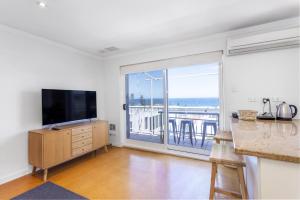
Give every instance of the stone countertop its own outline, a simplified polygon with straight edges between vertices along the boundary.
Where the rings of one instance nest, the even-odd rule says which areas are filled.
[[[269,159],[292,162],[296,163],[300,163],[300,120],[286,121],[273,121],[263,120],[251,121],[247,121],[232,119],[231,125],[231,129],[232,133],[235,152],[241,154],[260,157]]]

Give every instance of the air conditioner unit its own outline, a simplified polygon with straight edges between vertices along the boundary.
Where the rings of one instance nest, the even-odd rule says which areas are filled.
[[[236,55],[252,53],[257,52],[273,50],[286,48],[299,47],[300,43],[300,35],[299,37],[300,28],[298,27],[299,28],[295,28],[277,31],[259,34],[245,37],[236,38],[228,39],[227,44],[227,55],[231,56]]]

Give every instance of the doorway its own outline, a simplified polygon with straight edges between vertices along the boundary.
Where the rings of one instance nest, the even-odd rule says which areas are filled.
[[[159,70],[145,71],[125,74],[126,118],[126,138],[130,140],[161,144],[168,149],[193,153],[209,155],[212,145],[214,136],[220,125],[220,64],[216,61],[215,63],[192,65],[171,68],[167,68]]]

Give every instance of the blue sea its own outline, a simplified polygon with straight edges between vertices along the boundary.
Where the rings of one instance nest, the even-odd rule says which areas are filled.
[[[193,107],[199,107],[197,106],[206,107],[214,107],[219,106],[219,98],[169,98],[169,100],[168,102],[169,106],[174,106]],[[139,98],[141,99],[130,99],[130,106],[134,106],[149,105],[151,104],[151,100],[147,98],[148,99]],[[164,102],[163,99],[158,98],[154,98],[153,101],[153,105],[163,105]]]

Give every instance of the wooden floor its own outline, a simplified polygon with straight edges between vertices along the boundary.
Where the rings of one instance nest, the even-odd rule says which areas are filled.
[[[211,166],[210,163],[191,159],[172,156],[123,148],[112,148],[108,153],[100,152],[95,156],[90,154],[75,160],[49,170],[49,181],[59,185],[90,199],[143,199],[147,198],[166,199],[207,199],[209,195],[210,175]],[[0,199],[8,199],[13,197],[37,186],[43,183],[40,174],[34,176],[28,175],[7,183],[0,186]]]

